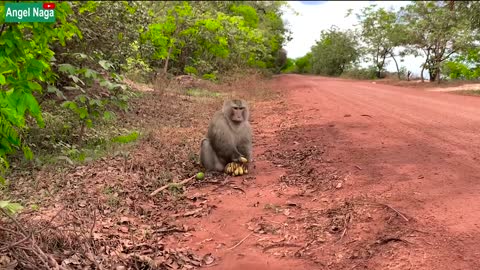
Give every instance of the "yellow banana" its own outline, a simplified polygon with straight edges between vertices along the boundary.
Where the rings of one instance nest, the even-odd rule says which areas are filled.
[[[243,163],[247,163],[248,161],[246,158],[242,157],[240,157],[240,161]]]
[[[243,172],[243,167],[241,166],[239,166],[238,171],[239,171],[239,175],[243,175],[244,171]]]
[[[229,174],[231,174],[234,170],[233,163],[229,163],[229,165],[228,163],[225,169],[225,172]]]

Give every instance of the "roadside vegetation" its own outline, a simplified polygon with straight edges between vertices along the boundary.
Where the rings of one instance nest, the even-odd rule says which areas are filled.
[[[322,31],[320,38],[306,55],[297,59],[287,59],[288,66],[282,71],[306,74],[316,74],[326,76],[339,76],[357,79],[378,79],[391,77],[403,80],[419,79],[424,82],[424,73],[428,73],[429,82],[439,82],[443,80],[460,80],[465,81],[478,80],[480,76],[480,28],[479,19],[480,3],[476,1],[413,1],[405,7],[398,10],[387,10],[383,8],[379,8],[374,4],[365,8],[358,14],[346,14],[358,17],[359,25],[357,31],[343,31],[333,27],[327,31]],[[421,67],[420,79],[407,76],[409,71],[402,64],[407,55],[422,56],[425,60]],[[397,72],[387,72],[385,68],[389,62],[394,62]],[[362,61],[370,64],[367,68],[358,65]]]

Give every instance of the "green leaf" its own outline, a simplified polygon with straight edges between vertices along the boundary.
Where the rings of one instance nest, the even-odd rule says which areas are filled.
[[[42,86],[39,84],[38,83],[29,81],[28,84],[28,86],[31,90],[36,91],[40,91],[42,90]]]
[[[115,114],[113,112],[109,111],[105,111],[103,115],[103,119],[106,120],[111,120],[115,118]]]
[[[55,93],[59,98],[66,99],[66,98],[63,93],[63,92],[58,89],[57,87],[50,85],[48,85],[47,88],[47,92],[51,93]]]
[[[92,128],[93,127],[93,123],[91,119],[87,119],[85,123],[87,124],[85,125],[89,128]]]
[[[0,208],[4,209],[5,210],[11,214],[15,214],[23,209],[23,206],[17,203],[12,203],[9,201],[0,201]]]
[[[106,70],[109,70],[112,66],[113,65],[109,62],[105,60],[101,60],[98,62],[101,67]]]
[[[24,155],[27,160],[32,160],[33,158],[33,153],[30,148],[30,147],[24,145],[22,148]]]
[[[6,84],[6,80],[4,76],[5,75],[0,74],[0,85],[2,85]]]
[[[68,77],[72,79],[75,83],[79,83],[79,82],[83,85],[85,85],[85,83],[78,77],[74,75],[69,75]]]
[[[60,64],[59,67],[59,71],[72,75],[77,73],[77,68],[75,67],[70,64]]]
[[[83,108],[78,108],[77,112],[78,112],[80,119],[84,119],[88,117],[89,114],[88,113],[87,109],[82,107]]]
[[[82,103],[85,103],[87,101],[87,97],[84,95],[80,95],[76,98]]]
[[[85,72],[85,77],[88,78],[97,78],[97,72],[91,69],[86,69]]]

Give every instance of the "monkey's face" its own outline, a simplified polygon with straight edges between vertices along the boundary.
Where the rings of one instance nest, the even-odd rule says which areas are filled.
[[[234,106],[233,105],[231,112],[231,120],[238,123],[242,122],[245,120],[244,117],[244,113],[245,109],[244,107]]]

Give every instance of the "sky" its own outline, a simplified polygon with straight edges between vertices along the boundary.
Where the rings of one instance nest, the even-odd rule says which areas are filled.
[[[379,7],[383,7],[387,9],[391,7],[397,10],[401,7],[407,5],[410,1],[288,1],[291,8],[300,14],[296,15],[289,9],[284,13],[283,17],[292,33],[293,39],[287,43],[285,47],[289,58],[296,58],[305,55],[320,37],[320,32],[330,28],[333,24],[343,30],[350,29],[354,29],[358,21],[354,14],[358,13],[365,7],[374,3]],[[404,66],[415,75],[419,75],[421,70],[420,66],[423,61],[423,57],[406,56],[403,63],[398,60],[400,67]],[[394,63],[391,59],[386,68],[389,71],[397,71]],[[353,9],[352,16],[345,17],[348,9]],[[368,66],[368,63],[362,63],[362,66]]]

